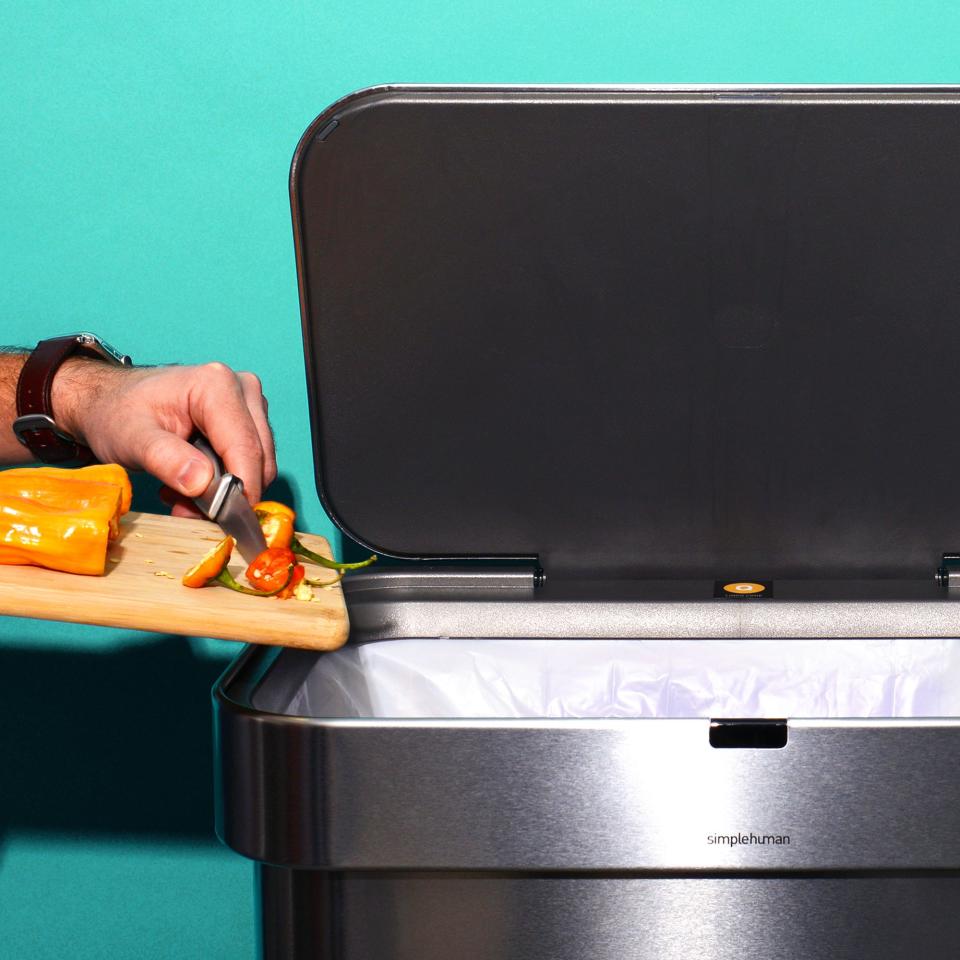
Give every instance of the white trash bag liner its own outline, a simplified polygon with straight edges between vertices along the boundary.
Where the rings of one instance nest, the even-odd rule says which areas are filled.
[[[317,717],[440,718],[829,717],[947,717],[960,715],[960,639],[917,639],[711,640],[495,639],[400,639],[347,647],[320,658],[290,706],[297,714]]]

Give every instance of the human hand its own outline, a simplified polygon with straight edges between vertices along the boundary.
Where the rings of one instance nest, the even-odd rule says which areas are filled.
[[[52,406],[58,423],[63,429],[91,448],[101,462],[115,462],[132,469],[144,469],[160,479],[169,492],[164,497],[178,516],[200,516],[190,499],[206,490],[213,473],[209,460],[187,442],[189,437],[199,429],[222,458],[226,470],[241,478],[249,502],[256,502],[277,473],[273,436],[267,418],[267,403],[258,378],[250,372],[235,372],[219,361],[202,365],[121,368],[93,360],[77,358],[68,360],[58,372],[53,384]]]

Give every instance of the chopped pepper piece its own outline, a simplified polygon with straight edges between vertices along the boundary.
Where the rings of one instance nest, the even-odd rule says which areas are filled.
[[[213,548],[196,564],[183,575],[182,582],[187,587],[200,588],[212,583],[218,583],[237,592],[255,596],[270,596],[280,593],[293,577],[293,565],[287,567],[285,579],[275,588],[267,592],[243,586],[234,579],[227,567],[235,542],[232,537],[226,537]]]
[[[327,569],[335,570],[342,574],[348,571],[364,568],[376,561],[376,554],[364,561],[353,563],[343,563],[327,558],[306,548],[296,535],[294,530],[295,512],[289,507],[277,501],[261,501],[254,505],[254,510],[258,517],[267,543],[268,548],[290,548],[294,554]],[[339,581],[331,581],[327,583],[319,582],[313,585],[328,586]]]
[[[255,504],[254,510],[258,518],[268,548],[286,548],[290,546],[294,533],[294,511],[282,504],[274,501],[265,501]]]
[[[290,548],[275,547],[267,548],[258,555],[246,570],[246,576],[249,582],[261,592],[268,593],[278,593],[284,588],[292,577],[294,569],[299,565]]]
[[[229,561],[235,542],[233,538],[228,536],[222,540],[202,557],[200,561],[187,571],[183,576],[182,581],[184,585],[193,588],[202,588],[221,574]]]
[[[254,505],[253,509],[259,513],[287,515],[291,520],[295,520],[295,513],[293,509],[282,503],[277,501],[260,501]]]
[[[298,563],[294,565],[291,575],[286,585],[276,595],[278,599],[288,599],[294,596],[297,588],[304,579],[305,569],[303,565]]]

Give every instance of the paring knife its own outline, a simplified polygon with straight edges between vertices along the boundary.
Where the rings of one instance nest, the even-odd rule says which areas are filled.
[[[196,434],[190,442],[210,460],[213,466],[213,479],[205,492],[193,500],[197,507],[211,520],[218,524],[224,532],[235,539],[240,554],[248,564],[267,548],[263,533],[255,513],[243,493],[243,482],[237,477],[224,471],[222,462],[205,437]]]

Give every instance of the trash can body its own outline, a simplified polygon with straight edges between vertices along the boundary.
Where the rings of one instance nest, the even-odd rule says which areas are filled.
[[[383,873],[301,871],[258,864],[263,958],[370,960],[576,960],[770,960],[851,960],[862,957],[944,960],[955,957],[960,935],[960,880],[955,877],[736,877],[726,876],[616,877],[539,874]]]
[[[218,832],[229,846],[257,862],[264,957],[417,960],[455,956],[467,958],[730,958],[947,957],[960,940],[960,720],[933,717],[765,719],[686,717],[505,719],[359,716],[346,698],[335,695],[322,673],[324,653],[249,647],[215,688],[218,777]],[[399,641],[376,636],[399,617],[388,575],[371,574],[351,598],[355,642],[388,645]],[[475,620],[465,595],[425,615],[424,631],[459,609],[465,626]],[[511,605],[522,621],[543,601],[507,600],[496,617],[509,630]],[[304,688],[320,693],[304,708]]]

